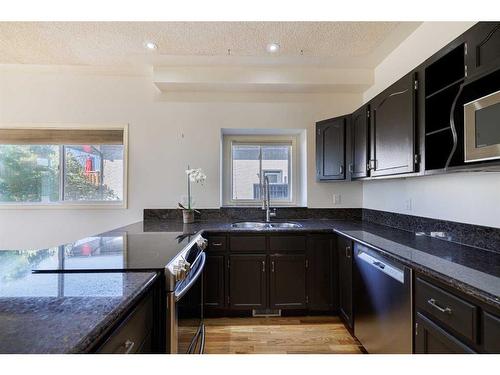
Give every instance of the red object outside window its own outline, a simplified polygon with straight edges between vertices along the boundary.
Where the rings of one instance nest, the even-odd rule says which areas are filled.
[[[85,164],[85,174],[88,175],[92,170],[93,172],[93,159],[91,157],[87,157]]]

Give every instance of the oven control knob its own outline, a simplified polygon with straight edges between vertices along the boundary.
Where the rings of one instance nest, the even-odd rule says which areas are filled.
[[[197,245],[201,250],[205,250],[208,244],[208,242],[205,238],[201,237],[197,240]]]
[[[176,282],[184,280],[186,278],[186,274],[185,269],[181,267],[177,264],[172,267],[173,272]]]
[[[183,280],[186,278],[188,273],[190,269],[190,263],[184,260],[185,259],[180,259],[174,267],[176,278],[178,281]]]

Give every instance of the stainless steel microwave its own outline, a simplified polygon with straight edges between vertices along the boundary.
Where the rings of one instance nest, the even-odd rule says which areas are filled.
[[[464,122],[465,162],[472,162],[497,159],[500,159],[500,91],[496,92],[475,100],[464,105]]]

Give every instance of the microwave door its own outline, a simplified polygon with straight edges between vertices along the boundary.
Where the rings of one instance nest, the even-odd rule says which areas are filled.
[[[500,91],[498,91],[464,105],[465,162],[473,162],[497,159],[500,159]]]

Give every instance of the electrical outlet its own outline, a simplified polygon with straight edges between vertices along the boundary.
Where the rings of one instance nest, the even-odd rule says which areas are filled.
[[[407,211],[411,211],[412,209],[412,199],[410,198],[405,201],[405,208]]]
[[[339,194],[333,194],[333,204],[336,205],[340,204],[341,202],[341,195]]]

